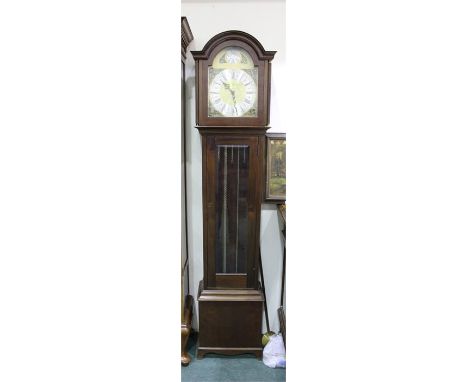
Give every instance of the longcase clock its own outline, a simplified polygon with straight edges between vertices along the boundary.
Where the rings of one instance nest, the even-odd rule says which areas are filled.
[[[249,34],[239,31],[226,31],[211,38],[201,51],[191,51],[196,63],[196,92],[197,128],[202,136],[203,198],[203,245],[204,277],[200,282],[198,294],[199,310],[199,337],[198,358],[210,352],[226,354],[255,353],[260,358],[262,354],[261,335],[263,297],[258,280],[258,259],[261,203],[263,194],[265,133],[268,128],[269,114],[271,61],[276,52],[265,50],[258,40]]]

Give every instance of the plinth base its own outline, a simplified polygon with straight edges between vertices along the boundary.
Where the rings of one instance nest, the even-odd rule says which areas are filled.
[[[198,301],[199,305],[199,341],[197,358],[202,359],[206,353],[215,353],[229,355],[252,353],[261,360],[262,354],[261,334],[263,298],[261,290],[245,289],[236,290],[230,289],[204,290],[202,280],[199,285]]]

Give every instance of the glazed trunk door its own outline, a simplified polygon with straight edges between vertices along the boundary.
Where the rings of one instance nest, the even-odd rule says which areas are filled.
[[[207,185],[208,207],[208,270],[208,288],[254,288],[255,284],[253,280],[256,236],[258,190],[256,186],[259,173],[258,146],[258,137],[236,138],[213,136],[208,138],[207,165],[208,181]]]

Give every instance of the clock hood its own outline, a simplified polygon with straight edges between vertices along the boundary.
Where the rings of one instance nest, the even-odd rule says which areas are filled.
[[[245,32],[236,30],[230,30],[218,34],[213,37],[207,42],[202,50],[198,51],[191,51],[191,52],[195,60],[204,60],[208,59],[211,53],[215,50],[217,46],[227,41],[241,41],[245,43],[251,47],[255,52],[259,60],[266,60],[271,61],[274,57],[276,51],[266,51],[260,42],[253,36]]]

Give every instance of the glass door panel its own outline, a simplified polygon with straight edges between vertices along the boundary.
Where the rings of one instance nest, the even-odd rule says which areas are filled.
[[[215,274],[233,274],[246,273],[246,268],[248,245],[248,211],[249,157],[249,145],[216,145],[216,184],[215,250]]]

